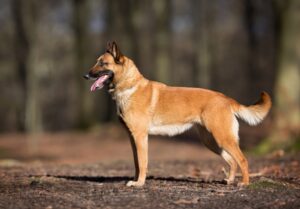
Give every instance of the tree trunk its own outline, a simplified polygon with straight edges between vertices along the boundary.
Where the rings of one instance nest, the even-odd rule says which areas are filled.
[[[170,26],[171,4],[170,0],[160,1],[162,0],[154,0],[153,3],[153,8],[154,16],[157,24],[155,27],[157,32],[154,34],[155,40],[155,47],[154,52],[152,52],[155,56],[155,65],[153,71],[155,72],[154,79],[162,82],[170,84],[170,76],[171,72],[170,65],[170,56],[171,52],[170,45],[171,41],[169,40],[171,31]]]
[[[263,90],[266,91],[273,96],[273,94],[276,72],[275,74],[276,62],[276,40],[277,34],[275,21],[276,17],[274,9],[274,1],[270,0],[260,1],[262,0],[247,0],[247,4],[246,17],[248,27],[248,31],[250,42],[250,55],[251,62],[249,62],[249,71],[248,82],[252,83],[249,86],[249,93],[246,95],[249,97],[249,101],[254,101],[257,99],[259,92]]]
[[[25,131],[29,133],[33,133],[41,131],[42,127],[41,114],[39,100],[37,90],[38,80],[38,76],[37,67],[35,67],[36,51],[35,53],[34,47],[37,30],[37,22],[39,14],[39,7],[40,5],[37,0],[27,0],[29,1],[13,0],[12,3],[12,12],[14,19],[16,44],[15,45],[15,51],[17,66],[21,88],[23,92],[23,97],[22,99],[23,103],[21,106],[20,116],[21,118],[20,129]]]
[[[173,85],[188,86],[196,86],[195,72],[194,68],[195,68],[196,57],[195,56],[195,46],[194,37],[195,39],[194,30],[194,22],[192,21],[193,15],[191,11],[195,8],[191,1],[187,2],[179,0],[171,1],[172,8],[171,21],[172,36],[170,37],[172,43],[171,46],[171,67],[172,71],[170,75]]]
[[[211,46],[212,42],[211,31],[211,27],[212,13],[210,5],[206,0],[194,0],[194,12],[195,26],[194,33],[195,31],[196,59],[195,73],[196,81],[197,85],[204,88],[210,88],[211,84],[212,53]]]
[[[242,103],[249,103],[248,98],[244,96],[248,94],[249,85],[248,81],[249,55],[249,38],[245,22],[245,16],[246,6],[241,0],[232,0],[226,1],[220,0],[211,2],[212,10],[212,18],[210,26],[212,42],[212,49],[211,47],[214,62],[212,64],[212,89],[220,91],[227,95],[236,99]]]
[[[278,70],[275,89],[274,114],[275,120],[275,126],[271,135],[270,139],[272,146],[282,145],[283,144],[286,146],[292,143],[293,139],[299,138],[300,128],[300,61],[300,1],[296,0],[291,0],[286,2],[285,8],[280,8],[281,10],[280,18],[281,26],[280,48],[278,53]]]
[[[78,95],[77,99],[78,117],[77,122],[78,120],[77,128],[84,129],[90,126],[92,122],[93,114],[93,102],[88,90],[88,83],[82,78],[83,74],[87,72],[88,68],[87,57],[89,56],[88,51],[88,24],[89,26],[88,19],[89,10],[88,7],[88,0],[73,0],[73,25],[75,40],[74,46],[75,54],[75,64],[76,80],[78,91],[77,95]]]
[[[22,98],[20,99],[21,103],[18,107],[18,131],[25,131],[25,112],[27,93],[27,70],[28,66],[29,44],[29,40],[28,35],[26,31],[26,27],[24,23],[23,17],[23,13],[24,1],[20,0],[13,0],[11,3],[12,12],[14,24],[14,52],[16,60],[16,65],[17,73],[19,81],[21,94]]]
[[[155,72],[154,68],[155,66],[153,61],[154,59],[154,48],[153,39],[154,41],[153,35],[154,27],[152,19],[153,12],[152,1],[148,0],[143,1],[133,0],[131,3],[131,23],[133,27],[133,33],[137,47],[136,49],[137,51],[135,61],[137,66],[144,76],[150,79],[154,78]]]

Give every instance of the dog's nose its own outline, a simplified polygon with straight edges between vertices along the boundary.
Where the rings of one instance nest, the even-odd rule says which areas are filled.
[[[90,78],[89,74],[85,74],[84,76],[83,74],[83,78],[87,79],[88,81]]]

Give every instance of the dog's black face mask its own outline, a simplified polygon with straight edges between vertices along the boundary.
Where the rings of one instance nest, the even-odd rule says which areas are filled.
[[[103,70],[96,72],[98,73],[91,73],[91,72],[83,76],[85,79],[90,80],[95,80],[95,81],[91,87],[90,90],[93,91],[101,89],[106,85],[108,85],[112,83],[114,75],[113,71],[111,70],[105,69],[107,70]]]
[[[114,75],[115,73],[119,75],[118,72],[120,72],[121,66],[122,65],[124,60],[123,56],[115,42],[109,42],[106,49],[105,53],[102,55],[97,59],[97,63],[90,69],[89,73],[83,76],[86,79],[91,80],[89,79],[96,80],[91,87],[91,91],[94,91],[103,88],[104,86],[108,86],[110,90],[114,85],[113,86]]]

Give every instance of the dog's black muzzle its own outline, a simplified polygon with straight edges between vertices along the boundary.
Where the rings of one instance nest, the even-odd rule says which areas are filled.
[[[87,79],[88,80],[95,80],[104,75],[108,75],[110,77],[103,83],[106,85],[112,82],[114,77],[114,72],[111,70],[102,70],[96,73],[88,73],[84,75],[83,74],[83,78]]]

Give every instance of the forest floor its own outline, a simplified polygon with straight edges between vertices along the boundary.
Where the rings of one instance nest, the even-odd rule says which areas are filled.
[[[134,172],[134,168],[129,140],[125,137],[109,137],[105,135],[77,133],[60,133],[34,136],[14,135],[0,135],[0,208],[48,208],[157,208],[232,208],[289,208],[300,208],[300,153],[288,154],[280,151],[264,156],[256,156],[246,153],[249,162],[251,177],[251,184],[246,187],[237,187],[237,182],[242,178],[239,173],[234,185],[226,185],[223,180],[227,168],[222,159],[208,150],[199,143],[187,142],[179,140],[151,138],[149,154],[150,161],[147,181],[143,188],[130,188],[125,186],[126,182],[132,179]]]

